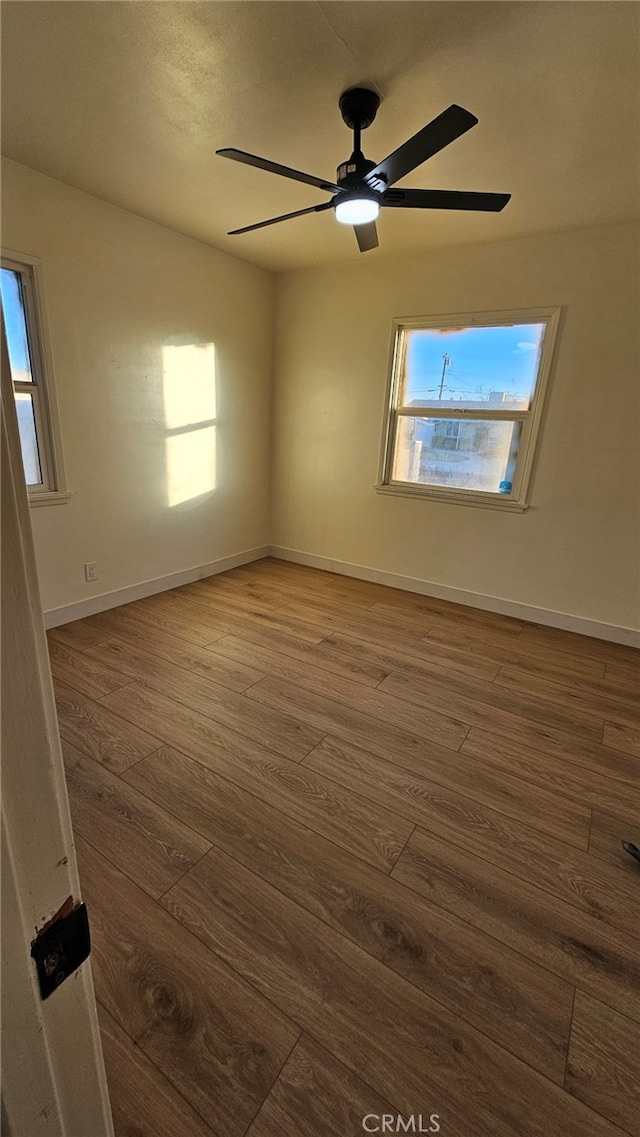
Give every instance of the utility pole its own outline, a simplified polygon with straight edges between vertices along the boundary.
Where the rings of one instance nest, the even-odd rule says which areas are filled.
[[[449,367],[451,363],[451,360],[449,355],[445,353],[443,356],[443,365],[438,397],[439,400],[442,400],[443,391],[445,383],[445,379],[447,367]]]

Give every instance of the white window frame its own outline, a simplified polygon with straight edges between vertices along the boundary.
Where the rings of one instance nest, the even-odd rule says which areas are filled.
[[[527,508],[536,447],[548,388],[561,312],[561,308],[556,306],[507,311],[446,314],[430,317],[407,317],[394,319],[378,481],[375,488],[378,492],[524,513]],[[406,333],[411,331],[447,328],[490,327],[545,322],[546,328],[535,390],[529,410],[468,409],[404,406],[400,402],[403,369],[406,356]],[[400,416],[423,418],[469,419],[500,421],[520,421],[522,426],[511,494],[476,490],[469,490],[394,480],[392,476],[397,432],[397,421]]]
[[[4,248],[0,252],[2,266],[20,275],[33,383],[13,382],[14,393],[24,392],[32,396],[38,448],[43,484],[27,486],[30,506],[38,506],[65,503],[72,496],[68,490],[63,458],[58,409],[55,391],[54,367],[50,343],[42,265],[40,258]]]

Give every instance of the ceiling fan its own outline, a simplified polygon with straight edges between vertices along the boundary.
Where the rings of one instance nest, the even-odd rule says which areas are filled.
[[[361,149],[361,132],[374,122],[381,98],[375,91],[355,86],[342,94],[338,104],[344,121],[354,133],[353,153],[349,159],[338,167],[335,182],[322,179],[233,148],[217,149],[216,154],[331,192],[332,198],[328,201],[231,231],[228,235],[241,234],[296,217],[333,208],[338,221],[353,226],[360,251],[364,252],[379,246],[375,220],[381,207],[500,212],[510,200],[510,194],[422,189],[392,189],[395,183],[479,122],[474,115],[456,104],[452,105],[379,163],[366,159]]]

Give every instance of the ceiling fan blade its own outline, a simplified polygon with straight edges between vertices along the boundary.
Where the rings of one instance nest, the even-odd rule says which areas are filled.
[[[320,212],[333,207],[333,202],[329,201],[315,206],[292,212],[234,230],[229,231],[227,235],[236,235],[252,231],[284,221],[288,219],[315,212]]]
[[[226,148],[215,151],[217,155],[221,156],[289,178],[328,191],[338,191],[340,187],[336,184],[259,157],[234,148]]]
[[[353,226],[354,231],[360,252],[364,252],[378,247],[379,243],[375,221],[367,223]]]
[[[473,114],[458,105],[453,104],[382,161],[366,175],[365,181],[374,187],[379,180],[390,186],[445,147],[476,124],[478,120]]]
[[[383,198],[382,205],[387,206],[405,208],[441,209],[500,212],[510,200],[511,195],[504,193],[492,193],[464,191],[407,189],[405,190],[392,190]]]

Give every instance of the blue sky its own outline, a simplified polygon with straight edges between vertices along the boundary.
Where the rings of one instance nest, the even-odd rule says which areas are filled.
[[[7,269],[2,269],[0,274],[2,297],[2,303],[11,369],[14,379],[17,372],[30,372],[30,367],[23,310],[18,282],[17,274]]]
[[[476,400],[488,395],[490,391],[504,391],[510,395],[525,398],[533,391],[538,363],[538,345],[545,325],[524,324],[511,326],[489,327],[475,327],[456,330],[422,330],[409,332],[406,373],[407,377],[406,403],[418,398],[437,399],[445,353],[451,358],[451,364],[447,368],[443,399],[456,399],[468,397]]]

